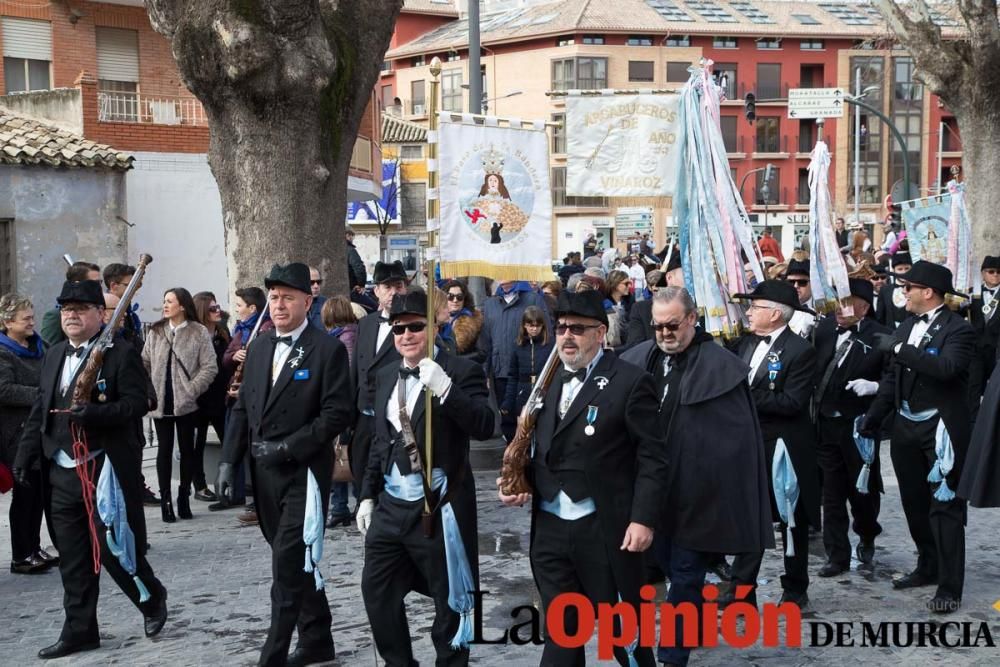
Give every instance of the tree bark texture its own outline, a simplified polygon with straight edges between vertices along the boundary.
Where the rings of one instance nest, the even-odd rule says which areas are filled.
[[[324,276],[323,292],[347,294],[348,284],[344,235],[348,170],[356,135],[392,34],[403,0],[144,0],[153,28],[168,38],[183,81],[204,106],[210,129],[209,163],[218,184],[223,210],[230,287],[261,285],[272,264],[299,261],[318,267]]]
[[[946,3],[929,3],[925,0],[872,0],[901,44],[913,56],[917,69],[916,75],[954,113],[961,134],[966,193],[977,259],[987,254],[996,255],[1000,250],[1000,227],[995,220],[1000,208],[1000,189],[997,185],[997,176],[1000,172],[1000,28],[996,0],[950,0]],[[938,10],[957,6],[967,36],[962,39],[943,39],[940,28],[931,20],[930,10],[936,4]]]

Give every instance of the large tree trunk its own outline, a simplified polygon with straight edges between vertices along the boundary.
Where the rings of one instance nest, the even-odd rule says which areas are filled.
[[[995,113],[983,113],[978,108],[956,112],[956,119],[962,132],[963,165],[969,214],[972,225],[973,243],[977,266],[983,255],[1000,255],[1000,227],[997,223],[997,217],[1000,210],[1000,188],[997,184],[1000,173],[1000,120]],[[1000,108],[1000,100],[994,103]]]
[[[356,135],[403,0],[144,0],[154,28],[169,39],[184,83],[205,107],[210,129],[209,163],[219,186],[223,211],[230,286],[260,285],[271,264],[301,261],[318,267],[325,276],[324,292],[345,294],[348,290],[344,232],[348,168]]]

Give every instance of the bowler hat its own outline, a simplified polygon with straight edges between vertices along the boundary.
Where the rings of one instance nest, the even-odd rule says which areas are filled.
[[[666,273],[658,269],[655,269],[647,272],[646,277],[647,284],[651,289],[655,288],[666,287]]]
[[[604,304],[604,299],[602,293],[592,290],[587,290],[582,292],[571,292],[565,291],[561,292],[558,298],[555,314],[557,318],[568,315],[588,318],[596,320],[606,326],[608,325],[608,319]]]
[[[849,285],[851,295],[866,301],[869,305],[873,305],[874,297],[874,288],[871,281],[857,278],[849,278]]]
[[[952,283],[952,273],[947,267],[921,260],[912,265],[908,272],[897,275],[898,280],[930,288],[941,294],[953,294],[964,298],[968,296],[955,290]]]
[[[403,294],[398,294],[394,296],[390,307],[389,316],[390,322],[403,315],[414,315],[427,316],[427,297],[425,291],[418,289],[411,289]]]
[[[770,279],[758,283],[752,293],[739,293],[731,295],[733,299],[756,300],[767,300],[790,307],[796,310],[814,314],[812,310],[800,304],[797,291],[790,283],[780,280]]]
[[[682,265],[680,256],[680,252],[675,251],[668,262],[666,268],[666,273],[677,269],[681,269]]]
[[[294,262],[283,266],[278,264],[273,265],[269,274],[264,280],[265,288],[270,289],[277,286],[286,286],[306,293],[311,295],[310,274],[310,270],[308,266],[302,263]]]
[[[996,270],[1000,270],[1000,256],[992,256],[986,255],[982,263],[981,270],[992,269]]]
[[[387,282],[400,281],[407,282],[407,276],[401,261],[397,260],[391,263],[379,261],[375,264],[373,275],[373,281],[377,284],[382,284]]]
[[[910,254],[907,252],[897,252],[891,256],[891,261],[893,266],[904,265],[912,265],[913,263]]]
[[[788,264],[785,274],[786,276],[791,275],[801,275],[810,276],[810,264],[809,260],[801,260],[791,259]]]
[[[83,281],[68,281],[64,282],[61,292],[56,301],[60,306],[69,303],[79,303],[90,304],[102,307],[106,306],[103,294],[103,290],[99,281],[93,280],[85,280]]]

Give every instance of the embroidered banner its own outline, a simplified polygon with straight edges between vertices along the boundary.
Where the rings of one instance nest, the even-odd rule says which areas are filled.
[[[680,96],[675,94],[597,95],[581,96],[571,93],[566,97],[567,196],[656,197],[673,195],[677,179]]]
[[[439,127],[438,150],[440,218],[440,272],[442,278],[481,275],[500,280],[552,280],[552,202],[549,178],[548,143],[544,123],[537,122],[524,129],[520,121],[511,121],[511,127],[498,127],[496,122],[477,125],[472,120],[452,122],[450,114],[441,114]]]
[[[948,183],[948,193],[931,197],[902,202],[902,217],[906,230],[910,253],[914,261],[922,260],[946,266],[952,271],[954,287],[963,293],[979,283],[972,250],[971,226],[964,200],[964,185],[953,180]]]

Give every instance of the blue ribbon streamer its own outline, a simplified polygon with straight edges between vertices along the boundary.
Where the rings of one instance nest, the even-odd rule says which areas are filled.
[[[146,602],[151,598],[147,588],[136,574],[136,557],[135,538],[128,522],[124,495],[110,459],[106,459],[96,487],[96,503],[99,516],[106,527],[106,542],[110,551],[118,560],[123,569],[132,577],[140,594],[140,602]]]

